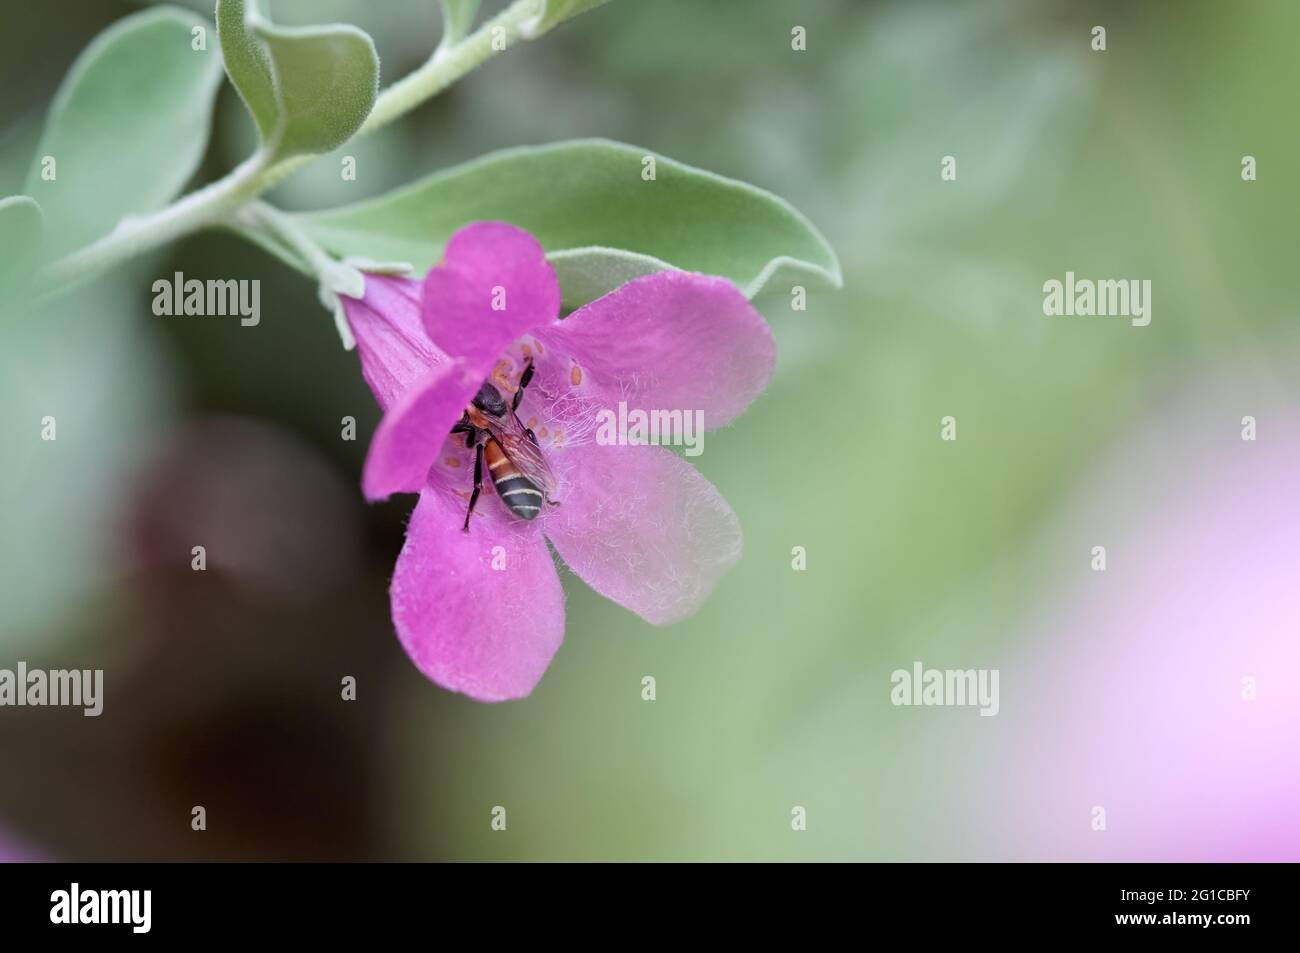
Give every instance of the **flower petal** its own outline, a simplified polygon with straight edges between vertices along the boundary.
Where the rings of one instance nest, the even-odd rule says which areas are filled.
[[[547,513],[545,531],[565,563],[592,588],[658,626],[678,621],[697,610],[719,579],[741,557],[742,533],[736,516],[716,488],[683,459],[660,447],[583,445],[569,448],[561,457],[568,486],[561,505]]]
[[[421,672],[441,686],[484,702],[526,697],[538,683],[563,640],[564,626],[563,592],[551,556],[539,532],[498,521],[474,521],[468,533],[461,530],[465,512],[453,499],[431,490],[423,493],[412,517],[391,587],[392,616],[403,647]]]
[[[369,499],[381,499],[397,492],[419,492],[452,427],[515,338],[555,321],[560,304],[559,285],[540,245],[528,233],[506,223],[490,222],[466,226],[450,238],[443,261],[426,275],[422,293],[422,321],[425,332],[452,360],[435,366],[391,403],[372,441],[363,474],[363,490]]]
[[[432,368],[389,407],[376,430],[368,449],[362,475],[362,489],[368,500],[382,500],[394,493],[420,492],[427,484],[429,471],[444,445],[451,430],[482,383],[482,377],[467,370],[462,360],[456,359]]]
[[[449,239],[442,263],[432,268],[424,280],[423,321],[426,333],[448,353],[464,358],[468,367],[482,370],[484,379],[506,347],[523,333],[551,323],[559,316],[560,286],[540,244],[527,232],[503,222],[481,222],[464,227]]]
[[[445,361],[446,357],[431,341],[424,330],[421,315],[421,283],[414,280],[375,274],[366,274],[364,296],[360,299],[340,295],[349,325],[355,338],[363,375],[381,408],[386,409],[427,372],[432,365]]]
[[[676,271],[664,271],[634,280],[578,310],[559,323],[534,335],[546,346],[538,368],[545,390],[572,387],[591,404],[617,412],[618,401],[626,401],[629,409],[702,411],[705,429],[723,426],[740,414],[766,386],[775,365],[775,343],[764,319],[732,283],[722,278]],[[567,357],[571,364],[555,366]]]

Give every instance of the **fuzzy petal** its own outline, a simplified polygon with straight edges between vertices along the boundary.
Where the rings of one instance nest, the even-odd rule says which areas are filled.
[[[564,595],[551,556],[541,535],[529,527],[476,519],[468,533],[461,530],[465,510],[453,499],[431,490],[423,493],[408,527],[407,538],[397,564],[391,590],[392,614],[400,641],[417,667],[435,683],[483,702],[526,697],[538,683],[564,639]]]
[[[381,408],[387,409],[434,365],[446,361],[446,357],[432,342],[424,330],[421,315],[421,283],[414,280],[375,274],[366,274],[364,296],[360,300],[346,295],[340,296],[357,348],[363,375]]]
[[[559,285],[540,245],[527,233],[506,223],[490,222],[466,226],[450,238],[443,261],[426,275],[422,292],[422,320],[425,334],[454,358],[436,365],[391,403],[371,443],[363,475],[363,490],[369,499],[382,499],[396,492],[420,491],[450,429],[516,337],[555,321],[560,305]],[[497,300],[505,304],[501,311],[492,307]]]
[[[572,387],[588,405],[616,411],[619,401],[626,401],[629,409],[701,411],[705,429],[723,426],[740,414],[765,389],[775,364],[775,343],[764,319],[732,283],[722,278],[676,271],[664,271],[634,280],[578,310],[557,325],[537,332],[548,356],[538,363],[544,388],[557,393]]]
[[[468,368],[482,369],[484,378],[510,343],[527,331],[552,323],[559,316],[560,286],[540,244],[529,233],[503,222],[483,222],[461,228],[448,242],[442,263],[432,269],[424,279],[423,322],[427,334],[447,352],[463,358]]]
[[[684,460],[661,447],[585,445],[568,449],[562,459],[568,484],[562,505],[548,512],[544,530],[567,565],[593,589],[659,626],[679,621],[697,610],[720,578],[741,557],[742,535],[738,520],[717,489]]]
[[[369,447],[362,474],[362,489],[368,500],[382,500],[393,494],[418,492],[426,486],[429,473],[446,441],[449,433],[482,383],[481,376],[466,369],[463,362],[458,359],[434,367],[412,386],[388,409],[376,430]]]

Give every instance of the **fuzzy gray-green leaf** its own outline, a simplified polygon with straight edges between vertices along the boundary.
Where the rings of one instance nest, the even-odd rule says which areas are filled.
[[[840,266],[834,252],[814,226],[785,200],[755,187],[691,167],[630,145],[601,140],[582,140],[502,151],[436,174],[381,197],[351,206],[297,216],[307,233],[337,255],[408,261],[421,271],[436,262],[449,235],[468,222],[496,219],[508,221],[533,233],[547,251],[559,275],[566,305],[576,307],[639,275],[673,267],[727,277],[751,297],[770,290],[786,292],[796,283],[812,289],[841,286]],[[655,179],[642,178],[650,157],[655,159]]]
[[[0,289],[9,289],[16,278],[19,283],[29,274],[40,249],[44,228],[44,219],[39,205],[28,196],[10,196],[0,200],[0,248],[4,248],[4,254],[0,256]]]
[[[57,255],[89,243],[110,231],[124,216],[157,210],[176,195],[193,174],[207,145],[213,100],[221,77],[220,57],[206,36],[211,25],[190,12],[161,6],[126,17],[100,34],[76,60],[53,101],[24,191],[38,200],[46,216],[47,251]]]
[[[253,117],[271,158],[328,152],[352,137],[369,115],[378,93],[379,61],[370,37],[354,27],[338,24],[300,28],[278,27],[267,21],[256,4],[240,0],[218,0],[217,21],[226,70]]]

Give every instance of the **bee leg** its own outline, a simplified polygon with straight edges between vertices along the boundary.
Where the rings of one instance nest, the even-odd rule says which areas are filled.
[[[477,441],[478,435],[478,429],[468,421],[468,415],[463,415],[460,421],[451,429],[451,434],[466,433],[466,448],[474,446]]]
[[[534,373],[534,366],[530,357],[521,376],[518,387],[513,396],[512,405],[512,411],[517,411],[523,395],[524,391],[531,381]]]
[[[484,454],[483,445],[479,444],[476,448],[473,489],[470,498],[463,528],[463,532],[468,532],[470,519],[480,495],[482,487],[482,473]]]

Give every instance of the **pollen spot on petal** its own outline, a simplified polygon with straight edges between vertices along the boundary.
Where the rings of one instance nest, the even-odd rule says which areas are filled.
[[[545,438],[549,435],[546,427],[542,427],[535,434],[540,438]]]
[[[450,455],[445,457],[443,462],[447,467],[455,469],[461,467],[461,461],[459,457]]]
[[[530,418],[526,425],[528,429],[536,429],[539,420],[535,417]]]
[[[509,373],[512,368],[512,362],[504,359],[497,362],[491,376],[492,381],[496,384],[503,390],[509,393],[513,393],[517,388],[510,381]]]
[[[534,338],[534,345],[538,354],[540,355],[544,353],[544,349],[540,341]]]
[[[523,343],[521,346],[521,352],[524,359],[526,360],[532,357],[533,349],[528,343]]]
[[[583,373],[581,368],[576,364],[571,368],[570,378],[572,385],[576,387],[581,384],[583,377]]]
[[[564,435],[563,431],[557,430],[554,435],[553,444],[556,446],[562,446],[564,442]]]

